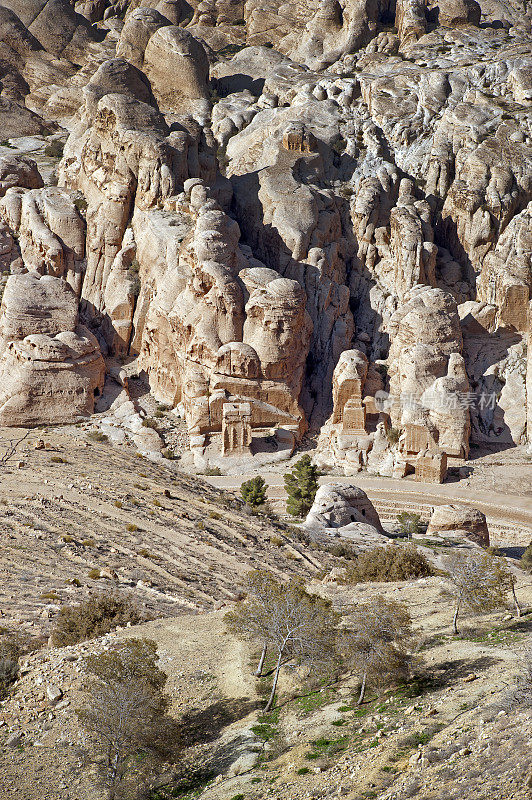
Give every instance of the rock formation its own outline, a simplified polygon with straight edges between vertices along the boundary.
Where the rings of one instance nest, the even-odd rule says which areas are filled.
[[[66,282],[60,278],[47,275],[41,276],[28,273],[9,277],[5,288],[0,316],[0,425],[7,426],[30,427],[34,425],[74,422],[93,413],[95,400],[103,389],[105,365],[96,339],[84,326],[78,325],[78,305],[76,295]]]
[[[477,509],[456,505],[444,505],[434,507],[427,530],[427,535],[454,533],[464,536],[483,546],[489,546],[489,533],[485,515]]]
[[[61,347],[34,343],[42,357],[30,359],[25,335],[7,338],[2,357],[49,365],[51,397],[62,392],[58,365],[64,352],[69,374],[92,352],[95,360],[132,360],[147,374],[152,394],[184,415],[193,451],[204,460],[215,451],[255,457],[260,436],[296,443],[308,429],[319,434],[318,460],[352,474],[361,469],[394,477],[412,472],[421,481],[443,480],[447,469],[468,456],[470,444],[518,446],[531,441],[530,337],[532,185],[530,14],[512,1],[498,24],[476,0],[443,0],[437,5],[406,0],[391,5],[379,2],[215,2],[188,3],[184,0],[5,0],[0,6],[0,100],[7,137],[69,132],[62,159],[56,158],[58,186],[48,185],[53,146],[28,159],[27,146],[0,142],[0,266],[9,280],[1,315],[12,314],[24,280],[47,282],[75,298],[77,319],[46,337],[88,328],[69,354]],[[245,419],[233,448],[232,417]],[[88,393],[79,407],[90,411]],[[27,418],[37,419],[36,403]]]
[[[354,485],[334,484],[323,484],[318,490],[312,507],[303,526],[311,532],[323,533],[348,539],[362,549],[368,549],[377,545],[384,545],[390,542],[385,535],[378,514],[364,491]]]

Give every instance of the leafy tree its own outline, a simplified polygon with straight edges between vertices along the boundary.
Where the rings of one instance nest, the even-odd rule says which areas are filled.
[[[402,512],[396,516],[399,524],[399,529],[401,534],[411,539],[413,535],[419,535],[421,532],[421,518],[419,514],[408,512]]]
[[[127,639],[100,653],[88,656],[84,663],[86,673],[83,707],[76,712],[80,722],[89,736],[102,781],[109,800],[131,797],[132,784],[138,787],[148,780],[156,766],[166,759],[174,759],[176,751],[176,726],[166,714],[169,703],[163,691],[167,676],[157,666],[157,646],[152,640]]]
[[[312,463],[310,456],[304,455],[295,465],[291,472],[284,475],[285,489],[288,495],[287,502],[287,510],[290,515],[297,517],[303,517],[307,515],[311,508],[318,488],[319,469]]]
[[[267,647],[273,648],[276,655],[276,664],[271,692],[264,711],[270,711],[273,707],[279,674],[281,667],[290,662],[300,665],[307,664],[317,668],[324,668],[333,664],[337,657],[337,627],[340,617],[332,608],[329,601],[307,592],[301,579],[295,578],[285,585],[267,571],[253,571],[248,578],[249,597],[237,610],[226,615],[226,621],[230,630],[237,636],[259,643],[263,649],[261,657],[262,664]]]
[[[510,587],[509,573],[506,567],[500,560],[486,553],[481,554],[458,552],[451,556],[448,563],[448,576],[453,586],[453,593],[455,600],[453,623],[453,632],[458,635],[457,621],[459,613],[462,608],[466,608],[475,613],[487,612],[503,606],[506,600],[506,595]]]
[[[361,677],[361,689],[358,701],[359,706],[363,701],[368,682],[381,687],[399,680],[405,680],[409,677],[412,661],[411,649],[413,638],[410,615],[403,604],[388,600],[378,595],[374,600],[358,605],[349,619],[343,644],[348,658]]]
[[[254,508],[259,507],[265,504],[267,499],[266,492],[266,482],[262,476],[257,476],[241,484],[241,495],[243,500],[250,506]]]

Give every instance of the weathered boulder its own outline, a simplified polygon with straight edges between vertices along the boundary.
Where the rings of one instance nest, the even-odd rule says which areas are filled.
[[[62,424],[76,421],[93,413],[95,399],[102,391],[105,373],[105,366],[96,338],[85,328],[77,324],[78,312],[76,295],[67,283],[60,278],[28,273],[9,277],[6,285],[0,315],[0,425],[27,427],[43,424]]]
[[[439,13],[438,18],[439,24],[452,27],[469,24],[479,26],[481,17],[481,7],[476,0],[438,0]]]
[[[201,43],[185,30],[176,26],[166,26],[158,29],[150,38],[145,49],[143,68],[149,80],[160,107],[169,110],[180,113],[189,113],[194,116],[208,113],[210,105],[207,85],[209,73],[207,54]]]
[[[79,63],[86,55],[86,47],[97,39],[87,19],[74,11],[73,4],[67,0],[4,0],[3,5],[15,13],[33,36],[37,39],[44,49],[55,55],[60,55]]]
[[[449,532],[459,533],[484,546],[489,546],[490,541],[488,527],[485,515],[477,509],[459,505],[449,504],[434,507],[427,530],[427,535]]]
[[[383,529],[378,515],[373,505],[363,490],[353,485],[337,484],[323,484],[317,491],[313,505],[305,521],[305,527],[318,527],[325,530],[339,530],[342,534],[344,528],[354,523],[361,523],[374,529],[375,533],[383,534]],[[386,541],[384,534],[381,538]]]
[[[16,187],[35,189],[43,187],[43,181],[36,164],[32,159],[19,155],[6,157],[4,156],[0,157],[0,197],[3,197],[9,188]]]
[[[449,455],[466,456],[469,451],[470,421],[469,407],[463,400],[469,390],[469,382],[462,353],[463,342],[457,306],[452,297],[439,289],[418,286],[407,296],[407,300],[393,316],[390,325],[392,341],[389,358],[389,370],[392,422],[396,427],[404,429],[408,426],[425,428],[429,437],[418,452],[425,449],[432,442]]]

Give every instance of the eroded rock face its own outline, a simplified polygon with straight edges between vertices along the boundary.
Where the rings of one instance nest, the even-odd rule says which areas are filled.
[[[470,420],[468,404],[459,404],[459,399],[469,393],[469,382],[462,352],[463,343],[457,307],[451,296],[440,290],[419,287],[413,290],[404,305],[396,312],[391,321],[392,341],[389,360],[389,371],[392,423],[403,431],[406,425],[420,426],[427,429],[433,442],[450,455],[467,456],[469,448]]]
[[[43,187],[44,184],[36,164],[33,160],[23,156],[0,157],[0,197],[3,197],[9,188],[16,187],[20,187],[33,189]]]
[[[28,427],[41,424],[59,424],[76,421],[93,413],[95,398],[103,389],[105,366],[96,338],[84,327],[78,325],[78,305],[76,295],[63,279],[46,275],[28,274],[10,276],[6,284],[0,317],[1,350],[0,355],[0,425]]]
[[[182,403],[191,432],[203,434],[221,428],[224,401],[239,396],[251,402],[252,424],[256,427],[286,425],[301,433],[305,427],[304,415],[298,404],[312,325],[305,308],[305,295],[297,281],[281,278],[275,272],[249,262],[239,244],[240,232],[237,224],[212,200],[206,200],[202,181],[189,181],[183,204],[189,209],[186,218],[192,226],[186,244],[181,250],[178,264],[168,266],[164,279],[148,310],[142,339],[140,360],[150,377],[154,391],[170,403]]]
[[[62,121],[70,132],[58,173],[59,187],[43,187],[36,164],[0,143],[0,264],[4,272],[38,274],[68,283],[79,300],[80,320],[94,332],[106,356],[138,359],[157,397],[181,408],[198,449],[221,431],[224,405],[250,407],[251,428],[284,430],[297,439],[308,427],[320,433],[319,459],[352,473],[364,468],[393,476],[419,466],[419,475],[442,471],[446,459],[467,457],[469,441],[518,445],[530,440],[530,336],[532,179],[530,13],[511,1],[499,26],[492,18],[500,6],[481,7],[475,0],[335,2],[203,2],[131,0],[10,0],[0,7],[1,102],[7,132],[35,133]]]

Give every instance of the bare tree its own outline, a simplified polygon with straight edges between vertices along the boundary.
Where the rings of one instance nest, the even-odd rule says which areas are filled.
[[[457,619],[462,608],[466,608],[476,613],[486,612],[499,608],[505,604],[507,592],[514,585],[506,566],[499,560],[486,553],[476,553],[456,552],[450,558],[448,564],[448,576],[453,586],[453,593],[455,600],[453,623],[453,632],[458,635]]]
[[[0,467],[7,466],[16,453],[20,445],[27,439],[31,432],[31,429],[27,429],[23,435],[13,438],[2,440],[0,442]]]
[[[237,610],[226,615],[226,621],[230,630],[238,636],[258,643],[262,646],[261,658],[257,674],[261,673],[267,648],[272,647],[277,655],[272,688],[264,711],[269,711],[273,708],[280,668],[290,662],[300,665],[309,664],[316,668],[334,663],[338,655],[337,646],[337,628],[340,617],[332,608],[330,602],[306,591],[302,579],[292,579],[288,584],[283,584],[267,571],[255,571],[248,577],[249,597]]]
[[[374,600],[358,605],[348,619],[343,642],[347,658],[361,675],[361,689],[358,701],[359,706],[363,702],[368,682],[381,686],[397,680],[404,680],[408,678],[413,658],[411,648],[414,640],[409,612],[403,604],[388,600],[378,595]]]
[[[137,789],[148,776],[151,768],[162,760],[175,756],[175,729],[167,715],[168,701],[163,692],[166,676],[157,666],[157,647],[151,640],[128,639],[99,654],[89,656],[85,661],[86,676],[84,706],[76,712],[80,722],[89,735],[95,757],[109,800],[131,795],[127,779],[134,775]]]

